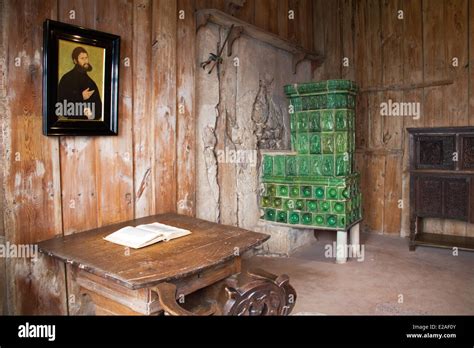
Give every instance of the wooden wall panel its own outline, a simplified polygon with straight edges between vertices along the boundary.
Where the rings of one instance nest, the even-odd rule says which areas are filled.
[[[238,18],[249,23],[254,24],[255,22],[255,6],[257,1],[258,3],[258,0],[246,0],[242,8],[237,11],[234,15]],[[286,3],[286,1],[280,1],[277,3]]]
[[[278,0],[259,0],[255,2],[255,25],[266,30],[275,34],[278,34]]]
[[[298,24],[298,5],[299,1],[297,0],[288,0],[288,11],[294,11],[294,19],[289,19],[288,24],[288,40],[295,42],[301,42],[300,40],[300,36]]]
[[[382,15],[381,20],[383,24],[381,27],[382,43],[383,71],[383,86],[391,86],[400,84],[400,79],[403,78],[403,71],[404,67],[403,62],[403,25],[401,21],[398,17],[398,11],[401,7],[401,1],[395,0],[384,0],[381,11]],[[401,149],[403,130],[403,117],[395,116],[384,116],[382,119],[382,146],[387,149]],[[403,102],[403,93],[399,91],[384,92],[384,102],[391,100],[394,102]]]
[[[324,7],[331,6],[335,3],[337,8],[339,0],[332,1],[310,0],[245,0],[242,7],[238,8],[232,4],[233,0],[186,0],[191,3],[195,3],[196,10],[212,8],[218,9],[257,26],[291,41],[297,42],[301,46],[311,50],[319,47],[314,47],[313,30],[313,5],[318,2],[321,4],[325,3]],[[288,10],[294,10],[294,19],[288,19]],[[333,17],[337,21],[336,12]],[[241,3],[241,1],[235,1],[235,3]],[[327,17],[332,18],[332,16]]]
[[[402,172],[401,174],[402,166],[402,157],[398,154],[388,154],[385,158],[385,167],[384,190],[384,200],[383,223],[383,234],[394,234],[399,235],[401,228],[401,214],[402,210],[399,204],[399,200],[402,199]]]
[[[153,114],[151,108],[151,96],[149,92],[151,85],[151,46],[152,4],[151,0],[135,0],[133,4],[133,53],[132,57],[133,89],[133,154],[134,172],[133,176],[134,182],[134,192],[135,212],[134,217],[137,218],[152,215],[155,210],[155,183],[153,179],[155,175],[154,160],[155,156],[154,151],[154,132],[155,124]],[[185,14],[189,17],[189,13]]]
[[[38,1],[18,2],[8,1],[1,14],[4,18],[2,31],[8,30],[8,41],[3,59],[8,63],[3,68],[6,74],[6,101],[2,115],[3,141],[5,199],[4,218],[6,237],[10,243],[21,244],[31,244],[62,234],[62,229],[58,137],[43,137],[41,112],[42,108],[42,58],[41,54],[42,40],[42,25],[45,18],[57,18],[57,9],[53,1]],[[64,265],[40,257],[35,261],[25,258],[7,258],[8,289],[11,313],[26,314],[40,314],[44,308],[40,308],[40,303],[49,303],[48,311],[53,314],[65,313],[65,298],[58,296],[57,292],[64,293]],[[43,284],[38,284],[39,278]]]
[[[318,23],[314,33],[314,47],[322,53],[325,57],[325,59],[321,66],[316,69],[314,73],[313,79],[317,80],[336,79],[341,77],[342,59],[341,28],[341,22],[339,14],[339,1],[332,1],[328,2],[323,0],[317,0],[312,3],[313,13],[316,15],[324,14],[324,20],[318,21],[315,18],[314,23]]]
[[[381,170],[379,164],[365,167],[368,177],[377,177],[376,172],[382,170],[385,209],[382,217],[383,227],[378,233],[395,233],[399,225],[401,235],[407,235],[409,228],[408,214],[409,208],[408,141],[405,128],[409,127],[461,125],[467,125],[472,119],[472,69],[467,62],[472,60],[472,6],[472,1],[429,0],[389,0],[383,1],[363,0],[353,3],[341,0],[342,49],[343,55],[347,55],[346,47],[354,46],[355,77],[362,90],[358,97],[356,134],[357,140],[358,161],[374,157],[385,157],[385,166]],[[391,101],[417,103],[420,109],[420,120],[409,117],[379,117],[380,103]],[[435,232],[461,235],[474,233],[472,225],[440,220],[431,220],[425,228]],[[316,44],[322,41],[321,29],[327,26],[327,10],[314,10],[313,23]],[[339,69],[326,64],[324,69],[315,73],[315,78],[337,78],[340,73]],[[364,200],[364,209],[367,214],[380,198],[378,192],[369,191]],[[391,214],[395,195],[402,196],[404,205],[401,214],[401,225],[398,214]],[[377,227],[378,221],[369,215],[368,226]],[[436,82],[452,78],[453,84],[443,85]],[[452,67],[452,57],[458,57],[459,67]],[[354,24],[354,32],[347,32],[351,18]],[[433,86],[422,88],[415,86],[424,83],[434,83]],[[403,20],[397,18],[398,10],[403,10]],[[398,172],[402,177],[400,182],[393,174]],[[314,1],[314,8],[323,6]],[[353,42],[347,42],[353,34]],[[353,11],[352,19],[348,14]],[[343,67],[342,76],[346,76]]]
[[[286,39],[288,38],[289,26],[289,5],[288,1],[284,0],[286,1],[279,1],[277,2],[278,6],[277,10],[278,24],[278,35],[283,38]],[[307,17],[312,20],[312,15]],[[308,29],[312,32],[313,32],[312,28]]]
[[[176,50],[177,16],[177,0],[154,0],[153,5],[152,61],[152,108],[155,120],[155,180],[156,212],[169,212],[176,211],[176,189],[177,185],[176,164]]]
[[[61,136],[60,139],[60,150],[62,187],[62,210],[64,233],[69,234],[94,228],[98,226],[97,191],[96,184],[96,165],[95,161],[96,147],[96,138],[92,137]],[[66,0],[58,2],[58,21],[93,29],[96,29],[96,8],[95,1]],[[83,214],[86,210],[89,214]]]
[[[424,36],[423,40],[424,50],[424,81],[436,81],[445,79],[448,64],[446,55],[445,44],[445,29],[443,28],[444,20],[444,0],[423,1],[423,32]],[[424,89],[424,97],[425,111],[423,117],[423,125],[428,127],[437,125],[440,126],[449,126],[448,119],[444,117],[443,112],[444,108],[443,105],[444,95],[442,87],[437,86]]]
[[[347,57],[349,66],[341,65],[341,78],[345,79],[356,80],[356,73],[355,46],[354,48],[356,30],[355,25],[356,0],[340,0],[341,32],[342,56],[341,60]]]
[[[443,115],[450,126],[462,126],[468,125],[469,118],[468,69],[469,62],[468,53],[468,0],[446,0],[444,3],[444,24],[446,39],[445,45],[446,59],[446,76],[453,80],[453,84],[444,86],[444,106]],[[467,223],[463,222],[445,220],[444,223],[443,233],[464,236],[466,235]],[[454,65],[453,59],[457,59],[457,66]]]
[[[183,20],[178,20],[177,31],[177,111],[177,212],[191,216],[195,215],[196,178],[195,161],[196,138],[195,140],[196,126],[195,105],[194,82],[196,61],[195,44],[194,40],[195,36],[195,30],[194,7],[192,2],[187,0],[178,0],[178,10],[184,10],[186,15]]]
[[[423,81],[423,23],[420,19],[422,16],[422,0],[403,0],[400,6],[404,12],[403,29],[403,84],[415,84]],[[419,103],[420,107],[420,118],[416,119],[412,117],[403,117],[403,129],[402,146],[403,150],[402,173],[402,195],[403,203],[401,229],[401,236],[408,236],[410,227],[409,216],[410,203],[409,198],[410,183],[409,170],[409,143],[406,128],[411,127],[418,127],[422,126],[423,118],[423,89],[415,89],[403,91],[403,102]]]
[[[474,58],[474,43],[471,41],[474,37],[474,0],[469,0],[469,7],[468,11],[469,15],[468,22],[469,20],[469,32],[468,36],[469,42],[468,44],[469,48],[469,87],[468,91],[469,95],[469,125],[474,125],[474,65],[472,61]]]
[[[99,218],[97,225],[101,226],[132,219],[134,206],[133,197],[133,180],[132,107],[132,64],[124,65],[126,58],[132,59],[132,2],[128,0],[122,0],[118,2],[114,0],[102,0],[97,3],[97,30],[113,32],[121,37],[121,58],[119,70],[119,137],[101,137],[97,139],[96,158]]]

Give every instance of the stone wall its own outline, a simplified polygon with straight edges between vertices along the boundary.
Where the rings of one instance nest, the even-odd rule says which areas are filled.
[[[258,203],[260,164],[260,149],[281,150],[290,149],[288,102],[283,90],[283,86],[290,83],[311,81],[311,62],[305,61],[298,65],[296,75],[292,71],[292,57],[290,53],[244,35],[234,42],[231,57],[224,56],[223,64],[208,74],[209,66],[205,70],[201,69],[196,73],[196,100],[197,120],[196,141],[197,147],[196,162],[197,179],[196,216],[203,219],[271,234],[270,240],[260,250],[268,254],[289,255],[295,248],[314,241],[313,230],[295,229],[272,225],[259,220],[260,214]],[[197,59],[204,62],[212,51],[214,54],[226,38],[227,30],[217,25],[210,23],[198,31],[197,38]]]

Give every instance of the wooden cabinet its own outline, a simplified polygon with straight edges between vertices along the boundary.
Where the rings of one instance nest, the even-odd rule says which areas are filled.
[[[474,250],[474,238],[446,235],[440,235],[422,231],[421,219],[429,217],[434,218],[452,219],[474,223],[474,127],[452,127],[448,128],[409,128],[410,152],[410,250],[414,250],[416,245],[425,245]]]

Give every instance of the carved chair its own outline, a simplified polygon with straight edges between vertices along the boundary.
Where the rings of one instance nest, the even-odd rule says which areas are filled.
[[[236,276],[230,277],[200,292],[197,296],[202,303],[202,298],[216,298],[218,299],[204,305],[201,303],[193,306],[191,310],[183,308],[176,300],[180,296],[176,292],[176,285],[169,283],[161,283],[154,288],[158,296],[165,315],[221,315],[244,316],[257,316],[286,315],[290,314],[294,307],[296,299],[296,292],[289,282],[289,277],[285,274],[278,276],[260,269],[254,269]]]

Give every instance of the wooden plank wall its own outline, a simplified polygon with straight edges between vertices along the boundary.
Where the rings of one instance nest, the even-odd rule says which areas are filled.
[[[66,235],[117,222],[162,212],[175,211],[190,215],[195,215],[195,158],[194,71],[196,64],[194,48],[195,26],[193,13],[196,9],[217,8],[310,48],[314,43],[312,32],[312,2],[308,0],[247,0],[241,8],[226,0],[119,0],[30,0],[24,1],[0,0],[0,24],[2,31],[0,50],[0,107],[2,167],[2,210],[0,236],[13,243],[34,243],[60,235]],[[41,131],[42,23],[47,18],[121,35],[119,137],[44,137]],[[74,273],[70,268],[42,257],[36,263],[23,259],[6,259],[6,282],[0,266],[0,284],[8,284],[9,314],[76,313]],[[295,11],[295,20],[287,20],[289,10]],[[178,19],[179,10],[184,10],[184,18]]]
[[[313,4],[314,46],[323,51],[328,58],[314,74],[314,79],[339,78],[351,78],[358,82],[362,90],[358,97],[357,124],[357,144],[356,165],[362,176],[362,188],[364,196],[364,231],[405,236],[409,232],[408,213],[409,209],[408,144],[405,127],[472,125],[474,118],[473,75],[474,5],[472,0],[339,0],[333,1],[315,0]],[[410,117],[380,117],[380,103],[389,101],[421,103],[421,118],[417,121]],[[432,219],[427,221],[425,228],[432,232],[474,236],[474,225],[465,223]],[[437,85],[435,81],[452,80],[452,85]],[[433,86],[422,88],[412,85],[435,82]],[[349,68],[342,65],[343,57],[349,58]],[[454,67],[451,60],[456,57],[459,65]],[[399,19],[399,10],[403,11],[403,18]],[[402,209],[398,209],[400,199],[403,203]]]

